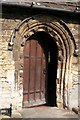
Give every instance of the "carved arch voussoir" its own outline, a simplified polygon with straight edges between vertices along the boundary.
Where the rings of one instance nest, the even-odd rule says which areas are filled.
[[[35,34],[35,32],[38,32],[43,31],[49,33],[53,38],[54,36],[54,38],[56,42],[57,43],[61,45],[60,46],[61,46],[61,48],[64,43],[65,48],[67,52],[67,54],[71,53],[70,49],[71,50],[76,48],[74,42],[75,41],[70,39],[72,38],[70,35],[71,31],[69,34],[69,29],[67,26],[63,24],[65,23],[64,22],[60,20],[55,17],[51,16],[47,16],[39,15],[40,16],[36,16],[29,18],[28,18],[22,21],[15,29],[11,37],[10,42],[11,46],[12,44],[13,46],[16,39],[18,33],[18,38],[20,35],[20,38],[22,38],[21,42],[23,42],[23,41],[28,39],[31,35]],[[68,31],[67,32],[67,28],[66,30],[67,27],[68,28]],[[60,43],[62,43],[62,44],[60,44]],[[66,26],[66,27],[66,28],[65,27]]]

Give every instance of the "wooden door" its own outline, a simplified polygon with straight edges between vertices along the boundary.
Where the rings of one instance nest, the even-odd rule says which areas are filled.
[[[24,68],[23,83],[23,106],[25,107],[29,107],[39,105],[46,103],[45,92],[45,87],[46,71],[46,62],[45,55],[41,46],[38,42],[37,40],[30,40],[26,41],[24,48]]]

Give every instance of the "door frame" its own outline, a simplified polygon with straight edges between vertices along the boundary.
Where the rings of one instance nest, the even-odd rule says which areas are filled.
[[[30,37],[27,41],[33,40],[38,41],[38,45],[39,43],[41,47],[43,51],[43,52],[45,55],[46,69],[47,70],[43,72],[47,72],[45,74],[45,82],[44,80],[45,87],[44,85],[46,93],[45,94],[45,101],[42,102],[44,103],[38,103],[38,105],[43,104],[49,105],[52,106],[57,106],[56,99],[56,82],[57,72],[57,68],[58,58],[57,60],[58,53],[57,46],[52,37],[48,34],[44,32],[38,32],[31,36]],[[51,70],[48,69],[48,68],[50,64],[51,64],[52,67],[53,65],[53,69],[51,66]],[[32,106],[36,106],[37,104],[37,102],[32,105]],[[31,105],[26,105],[25,101],[24,103],[25,105],[29,107]],[[53,84],[53,85],[48,86],[50,85],[48,85],[49,83],[52,84]],[[52,89],[52,90],[51,93],[49,92],[47,91],[51,90]],[[50,96],[50,95],[52,92],[52,98]],[[23,95],[23,100],[24,102],[24,97],[26,96],[24,96]],[[23,93],[25,95],[25,92],[24,90]],[[52,75],[53,77],[51,78],[50,76]],[[53,98],[53,101],[49,99],[51,99],[52,99]],[[52,73],[52,72],[53,71],[55,72]],[[50,52],[50,57],[49,55]],[[50,62],[49,60],[50,58]],[[51,71],[50,73],[49,71],[50,71]],[[49,73],[48,75],[48,71]],[[49,82],[53,82],[51,83]],[[43,39],[45,40],[42,40]],[[55,57],[52,57],[53,56]],[[52,87],[51,89],[51,87],[52,86]]]

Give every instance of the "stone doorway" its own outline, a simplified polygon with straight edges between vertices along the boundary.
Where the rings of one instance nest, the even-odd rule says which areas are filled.
[[[50,81],[49,79],[50,77],[48,76],[52,76],[53,67],[56,69],[55,74],[57,74],[54,78],[56,77],[57,78],[55,82],[54,81],[54,86],[56,83],[55,91],[57,92],[54,94],[52,94],[56,97],[53,97],[54,105],[53,102],[51,104],[51,99],[49,99],[51,95],[50,94],[53,88],[50,88],[50,92],[48,91],[48,87],[50,87],[46,85],[46,94],[49,94],[44,96],[46,96],[46,101],[47,105],[52,106],[56,106],[56,103],[58,107],[69,107],[69,95],[70,97],[69,90],[69,84],[72,79],[72,69],[71,63],[73,58],[73,54],[76,49],[76,46],[74,38],[71,32],[68,27],[63,21],[58,19],[53,16],[49,16],[39,15],[38,16],[32,17],[28,19],[27,18],[20,23],[14,30],[9,43],[10,50],[13,50],[13,55],[15,66],[15,83],[16,89],[19,88],[21,88],[23,94],[23,67],[24,69],[23,60],[24,59],[23,52],[24,46],[26,41],[28,41],[32,36],[34,39],[36,34],[36,38],[39,38],[43,47],[41,48],[45,48],[46,63],[47,73],[48,73],[46,77],[48,78],[47,82],[44,83],[46,83]],[[23,102],[23,95],[22,93],[21,100],[21,105]],[[51,80],[50,86],[51,86],[53,81]],[[53,66],[53,64],[52,60],[55,64]],[[55,62],[56,61],[57,62],[56,64]],[[44,38],[43,40],[43,36]],[[53,57],[52,55],[53,53]],[[57,57],[54,57],[55,56]],[[49,86],[49,83],[48,84]]]

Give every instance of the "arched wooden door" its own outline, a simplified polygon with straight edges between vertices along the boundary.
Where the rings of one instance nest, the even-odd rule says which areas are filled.
[[[46,62],[45,55],[41,46],[38,42],[37,40],[29,40],[27,41],[26,42],[24,48],[24,68],[23,83],[23,107],[29,107],[39,105],[46,103],[45,92],[45,87],[46,71]]]

